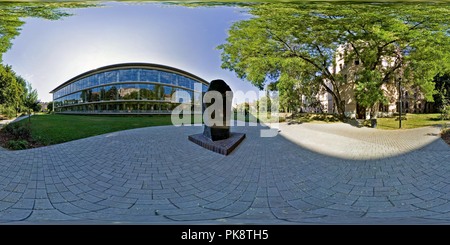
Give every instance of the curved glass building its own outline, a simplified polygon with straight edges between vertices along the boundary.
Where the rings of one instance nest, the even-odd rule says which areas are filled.
[[[171,67],[156,64],[142,63],[126,63],[107,66],[86,72],[75,77],[62,84],[49,93],[53,93],[54,112],[59,113],[93,114],[169,114],[176,106],[181,105],[193,108],[194,104],[194,96],[198,97],[207,90],[209,83],[199,77],[185,71]]]

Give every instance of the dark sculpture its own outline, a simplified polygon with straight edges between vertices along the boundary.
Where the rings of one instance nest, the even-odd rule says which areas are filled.
[[[222,101],[223,107],[213,113],[213,118],[205,117],[205,124],[203,134],[206,137],[214,141],[226,139],[230,137],[230,121],[231,105],[233,94],[230,87],[222,80],[213,80],[208,88],[207,92],[216,91],[220,93],[222,97]],[[215,103],[214,99],[207,104],[204,100],[202,110],[204,114],[206,109],[206,108]],[[207,100],[208,95],[204,96]]]
[[[204,97],[205,102],[203,104],[203,114],[209,114],[209,107],[213,104],[215,104],[214,95],[208,92],[214,91],[219,92],[221,96],[216,96],[221,98],[223,104],[222,108],[213,108],[212,116],[208,115],[204,118],[205,122],[203,133],[201,134],[190,135],[187,139],[207,149],[223,155],[228,155],[242,142],[246,135],[242,133],[231,133],[230,131],[231,105],[233,94],[230,87],[222,80],[213,80],[211,83]]]

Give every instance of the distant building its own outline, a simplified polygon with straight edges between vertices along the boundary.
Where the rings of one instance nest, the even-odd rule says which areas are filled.
[[[41,112],[46,112],[48,111],[48,107],[49,103],[52,103],[50,102],[39,102],[39,103],[41,106]]]
[[[370,119],[370,108],[365,108],[356,101],[355,94],[355,88],[356,72],[360,66],[358,59],[345,63],[344,55],[348,49],[353,48],[349,45],[343,45],[338,48],[335,62],[335,66],[329,68],[329,71],[334,74],[341,74],[346,77],[347,83],[339,88],[341,92],[342,102],[345,108],[345,115],[350,118],[365,119]],[[433,103],[427,103],[424,96],[417,87],[407,86],[401,86],[402,96],[402,112],[409,113],[418,113],[431,112],[433,109]],[[387,105],[379,104],[375,106],[375,114],[380,117],[390,116],[399,111],[398,104],[398,90],[397,81],[393,80],[381,86],[388,101]],[[304,96],[301,97],[304,106],[301,111],[310,112],[337,113],[336,103],[330,93],[323,90],[316,95],[316,99],[319,103],[315,103],[310,101],[306,101]],[[387,57],[382,61],[382,65],[387,67],[394,64]],[[333,89],[330,83],[325,81]]]

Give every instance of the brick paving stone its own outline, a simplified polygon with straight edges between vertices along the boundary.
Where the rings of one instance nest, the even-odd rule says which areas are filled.
[[[356,128],[344,123],[290,125],[282,123],[279,136],[268,138],[259,138],[261,127],[232,127],[233,131],[246,133],[246,139],[227,157],[204,149],[188,141],[187,136],[202,132],[202,127],[176,127],[170,126],[135,129],[92,137],[63,144],[15,152],[3,150],[0,155],[0,222],[51,223],[63,221],[71,223],[96,222],[158,223],[183,222],[254,223],[276,224],[283,223],[372,223],[376,222],[397,223],[450,223],[450,165],[450,147],[436,136],[429,136],[440,132],[438,127],[430,127],[408,130],[379,130],[367,128]]]

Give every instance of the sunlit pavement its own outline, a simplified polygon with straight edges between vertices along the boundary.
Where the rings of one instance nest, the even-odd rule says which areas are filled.
[[[450,223],[450,148],[438,136],[439,128],[431,127],[411,130],[389,131],[353,127],[346,124],[321,124],[281,125],[279,135],[272,138],[259,138],[261,127],[235,127],[233,131],[246,133],[247,137],[231,155],[224,156],[209,151],[187,140],[188,135],[202,132],[202,127],[155,127],[130,130],[98,136],[48,147],[22,151],[1,151],[0,156],[0,221],[4,223],[82,223],[140,223],[163,224],[189,223],[240,224],[319,223]]]

